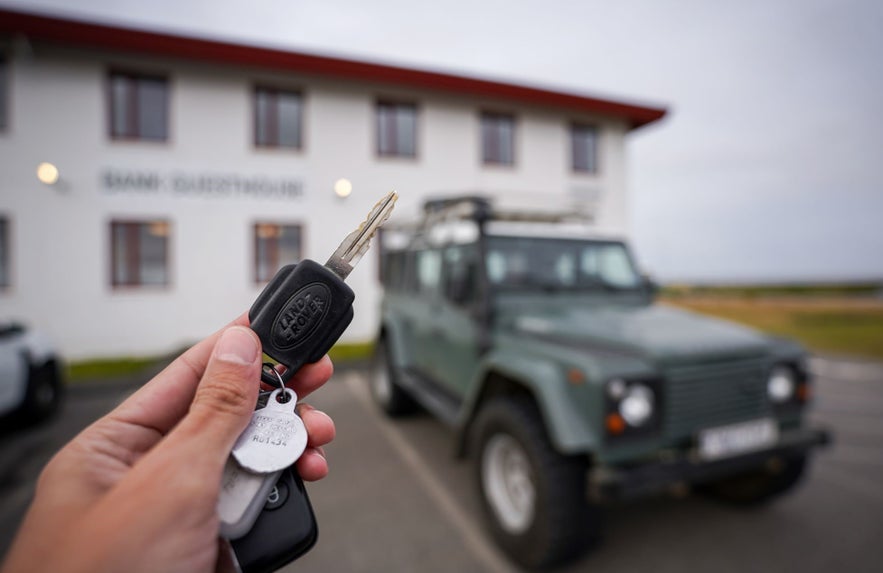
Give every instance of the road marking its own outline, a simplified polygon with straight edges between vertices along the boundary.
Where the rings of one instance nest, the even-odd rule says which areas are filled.
[[[474,521],[459,505],[433,473],[427,469],[427,465],[421,458],[419,453],[403,436],[401,431],[391,422],[377,415],[365,383],[360,380],[360,375],[354,372],[345,374],[345,382],[347,387],[357,399],[361,406],[370,411],[372,419],[376,422],[387,439],[413,473],[442,513],[459,533],[465,544],[479,561],[485,566],[486,570],[501,573],[514,573],[515,569],[486,540],[484,533],[475,525]]]

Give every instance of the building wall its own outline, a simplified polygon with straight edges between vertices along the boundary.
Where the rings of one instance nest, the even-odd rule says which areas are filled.
[[[69,359],[126,355],[149,355],[173,350],[212,331],[247,308],[261,289],[253,280],[253,224],[260,220],[304,225],[305,256],[323,261],[380,197],[393,188],[400,193],[396,219],[414,217],[424,197],[445,192],[484,192],[547,201],[551,197],[598,196],[598,227],[623,234],[627,229],[623,121],[443,94],[264,71],[32,45],[15,51],[11,64],[9,126],[0,136],[0,213],[10,220],[12,286],[0,294],[0,318],[20,319],[52,335]],[[168,143],[112,141],[108,135],[106,80],[109,67],[168,74],[170,82],[170,126]],[[110,193],[101,182],[107,169],[131,172],[261,176],[301,181],[303,193],[299,198],[213,197],[144,192]],[[169,287],[114,288],[110,286],[110,220],[163,218],[171,222]],[[297,151],[253,148],[252,91],[256,83],[301,89],[305,97],[303,150]],[[377,97],[401,98],[418,104],[418,158],[412,159],[377,158],[375,154],[374,107]],[[479,112],[485,109],[517,114],[515,167],[483,167],[480,156]],[[376,279],[376,256],[370,252],[347,280],[357,293],[356,317],[343,340],[370,340],[375,330],[380,292]],[[597,176],[574,175],[570,170],[569,127],[571,121],[587,121],[600,126],[600,170]],[[35,178],[35,167],[43,160],[59,166],[61,180],[47,187]],[[342,177],[352,180],[354,191],[343,200],[332,193],[333,182]]]

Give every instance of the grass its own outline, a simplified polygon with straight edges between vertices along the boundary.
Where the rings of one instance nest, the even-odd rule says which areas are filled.
[[[168,360],[168,357],[125,357],[116,359],[112,358],[87,360],[70,363],[67,368],[67,381],[74,384],[86,381],[109,381],[145,372],[162,361]],[[333,361],[339,363],[366,359],[370,357],[373,351],[373,342],[336,344],[329,353]]]
[[[774,335],[784,336],[796,339],[813,351],[840,355],[883,360],[883,300],[865,297],[847,296],[827,296],[816,293],[811,296],[772,296],[754,293],[750,296],[740,295],[719,291],[715,293],[668,296],[663,296],[662,300],[673,305],[744,324]]]
[[[138,358],[126,357],[115,359],[100,359],[81,361],[70,363],[67,367],[67,380],[71,383],[76,383],[86,381],[108,380],[141,373],[157,364],[162,358],[156,357]]]

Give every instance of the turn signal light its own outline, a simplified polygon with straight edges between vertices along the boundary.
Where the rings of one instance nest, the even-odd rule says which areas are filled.
[[[812,397],[812,393],[811,388],[809,384],[800,384],[797,389],[797,397],[800,402],[808,402]]]
[[[621,434],[626,428],[626,424],[622,416],[615,412],[609,414],[606,418],[606,428],[609,433],[614,435]]]

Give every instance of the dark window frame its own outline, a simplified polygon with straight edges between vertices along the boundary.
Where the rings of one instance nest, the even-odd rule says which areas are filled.
[[[11,124],[10,112],[11,108],[11,66],[12,60],[9,55],[0,51],[0,88],[3,92],[2,97],[2,101],[0,101],[0,134],[8,132]]]
[[[172,222],[167,218],[156,217],[143,219],[121,218],[111,219],[108,226],[110,243],[109,257],[110,285],[114,289],[147,288],[164,289],[170,287],[172,283],[171,274],[171,236]],[[163,259],[165,274],[165,281],[160,284],[142,283],[140,274],[141,268],[140,238],[139,233],[142,225],[164,224],[168,230],[163,246]],[[117,248],[115,229],[120,226],[126,226],[127,240],[126,251],[127,267],[134,270],[134,278],[126,281],[117,281]]]
[[[252,245],[253,263],[252,265],[253,271],[252,275],[255,285],[264,285],[269,282],[282,266],[298,262],[305,258],[305,250],[306,225],[298,221],[281,221],[259,220],[252,223]],[[296,228],[298,233],[299,253],[298,261],[280,261],[278,238],[272,245],[272,255],[273,263],[269,266],[274,269],[267,278],[263,278],[260,274],[260,261],[259,228],[263,226],[288,227]]]
[[[171,114],[171,82],[168,74],[152,72],[145,72],[122,68],[111,67],[107,70],[106,79],[106,86],[107,132],[110,140],[120,142],[140,142],[160,144],[167,144],[170,140]],[[138,122],[138,91],[132,88],[141,80],[160,81],[164,84],[164,107],[165,113],[162,137],[145,137],[141,132],[141,127]],[[115,114],[113,84],[116,77],[125,78],[129,83],[127,101],[126,128],[122,134],[115,133],[114,118]]]
[[[516,166],[518,158],[516,150],[518,121],[515,113],[491,110],[481,110],[479,113],[480,149],[481,161],[484,166],[507,167],[512,168]],[[501,121],[499,120],[507,120],[511,122],[511,127],[509,144],[511,151],[511,161],[504,161],[502,157],[502,150],[503,146],[496,139],[492,141],[490,146],[491,152],[489,153],[489,145],[485,138],[485,120]]]
[[[587,175],[598,175],[600,170],[600,145],[599,147],[601,131],[598,126],[590,123],[580,122],[571,122],[569,129],[570,168],[572,172],[576,174]],[[577,153],[577,136],[587,132],[591,133],[593,139],[592,152],[592,156],[588,158],[588,163],[585,167],[579,164]]]
[[[0,292],[5,291],[11,288],[13,284],[12,269],[12,247],[11,243],[12,239],[12,222],[11,217],[4,213],[0,213],[0,221],[3,225],[0,225],[0,264],[5,265],[4,272],[0,274]],[[5,282],[1,280],[5,277]]]
[[[378,158],[386,158],[415,160],[419,158],[419,127],[420,105],[414,101],[402,100],[387,98],[377,98],[374,107],[374,125],[375,153]],[[401,108],[410,108],[413,112],[414,119],[413,130],[413,149],[411,153],[401,151],[398,145],[397,136],[397,114],[392,114],[393,120],[388,134],[393,142],[391,151],[384,151],[381,147],[381,136],[380,114],[381,108],[390,108],[394,110]]]
[[[251,92],[252,106],[252,145],[258,149],[272,149],[296,151],[303,151],[305,144],[305,98],[303,90],[296,88],[287,88],[264,84],[255,84]],[[282,145],[279,141],[279,122],[278,99],[280,94],[296,96],[299,102],[298,117],[298,139],[295,145]],[[258,107],[258,93],[264,93],[273,98],[274,103],[271,117],[274,121],[269,122],[267,132],[275,135],[266,142],[259,141],[259,125],[260,121]]]

